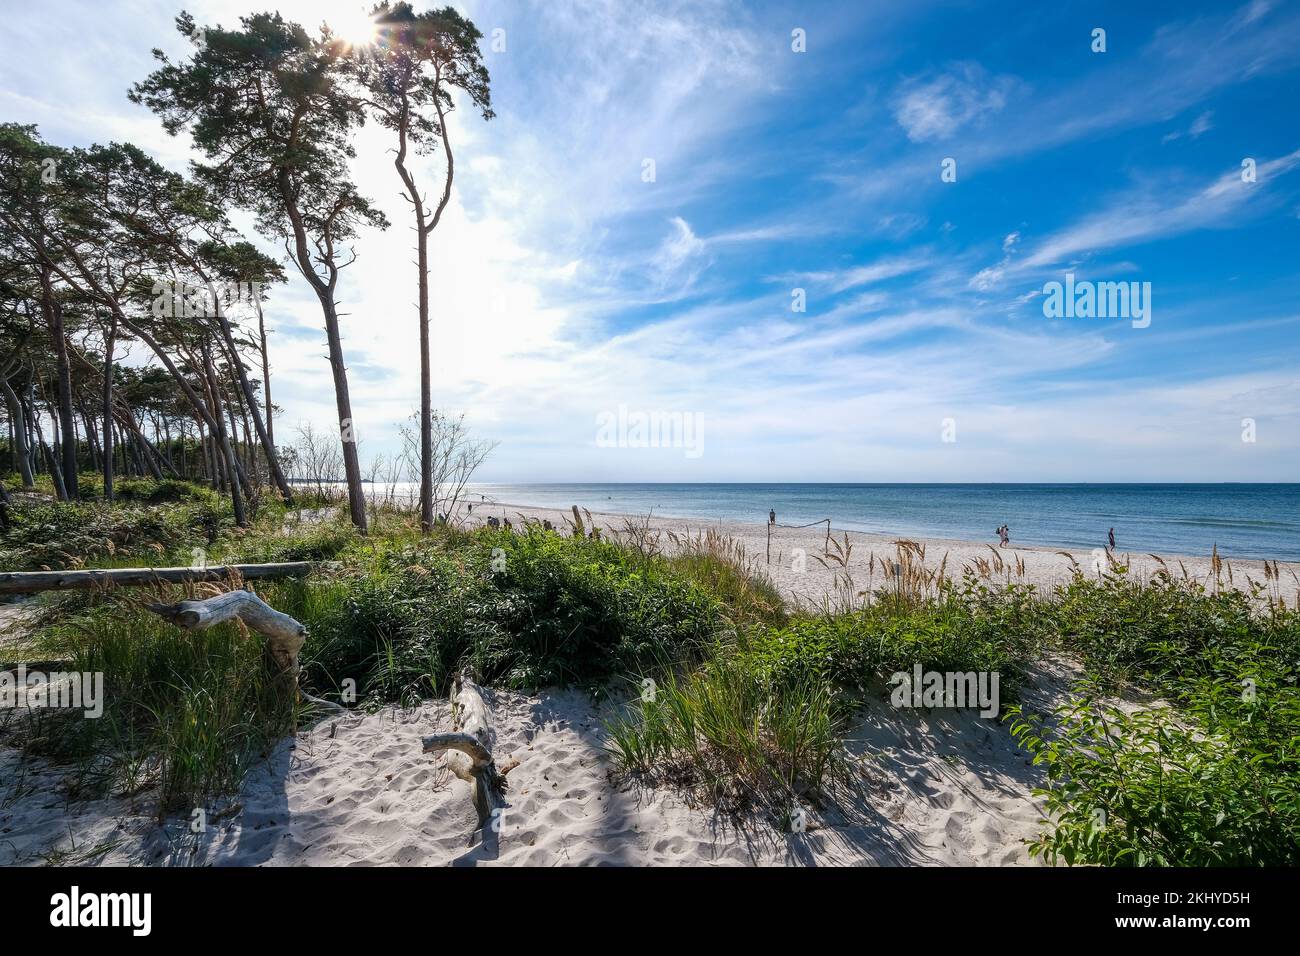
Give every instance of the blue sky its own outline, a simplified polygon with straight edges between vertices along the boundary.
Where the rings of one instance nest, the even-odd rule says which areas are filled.
[[[487,51],[497,118],[486,124],[464,109],[453,124],[458,164],[456,198],[434,241],[435,403],[466,414],[478,435],[501,442],[481,477],[506,481],[988,481],[1297,480],[1300,459],[1300,3],[1238,3],[636,3],[458,3],[504,49]],[[0,43],[0,112],[65,145],[128,138],[179,170],[188,159],[187,142],[167,139],[150,113],[125,101],[125,89],[150,69],[149,48],[185,52],[171,25],[178,3],[55,3],[7,11]],[[396,426],[417,402],[411,243],[382,131],[369,126],[360,137],[356,179],[396,223],[387,233],[362,235],[341,287],[362,459],[396,449]],[[318,314],[301,279],[275,294],[273,354],[281,436],[300,420],[329,425],[332,402]],[[1081,280],[1151,283],[1151,326],[1120,319],[1045,318],[1041,291],[1070,272]],[[698,456],[677,448],[601,447],[597,419],[617,408],[694,415],[703,435]],[[188,3],[200,24],[271,6],[305,23],[356,23],[358,3],[255,3]],[[956,182],[941,181],[943,160],[956,160]],[[806,312],[792,312],[792,290],[805,290]],[[1092,52],[1094,28],[1105,29],[1106,52]],[[1242,182],[1242,160],[1255,161],[1256,182]],[[1244,418],[1254,419],[1256,442],[1241,441]],[[806,52],[792,51],[794,29],[805,31]],[[944,419],[954,422],[956,442],[942,441]],[[441,166],[430,158],[422,175],[431,183]]]

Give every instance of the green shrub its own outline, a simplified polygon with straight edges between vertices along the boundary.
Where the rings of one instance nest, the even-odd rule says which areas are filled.
[[[0,537],[0,570],[66,569],[117,563],[134,558],[158,563],[163,556],[173,553],[184,553],[207,540],[229,522],[227,512],[216,502],[145,507],[121,507],[92,502],[62,502],[34,503],[22,502],[9,510],[10,525]]]
[[[534,530],[522,535],[484,531],[406,547],[377,544],[374,554],[332,580],[309,580],[299,592],[285,591],[286,610],[307,624],[313,637],[306,651],[312,677],[328,687],[348,678],[356,679],[360,697],[374,701],[408,700],[443,692],[454,670],[468,662],[484,682],[522,688],[574,684],[596,689],[614,676],[640,668],[697,658],[724,623],[719,603],[697,585],[676,575],[662,562],[646,565],[614,545]]]
[[[1030,849],[1070,863],[1113,865],[1275,865],[1300,863],[1300,693],[1295,686],[1300,663],[1300,613],[1262,602],[1261,591],[1208,593],[1200,584],[1176,581],[1163,574],[1145,585],[1118,574],[1095,580],[1080,580],[1061,590],[1044,610],[1048,628],[1081,657],[1089,675],[1089,691],[1060,710],[1050,722],[1015,711],[1012,732],[1047,772],[1050,828]],[[1102,694],[1129,680],[1165,702],[1129,711],[1101,701]]]
[[[194,483],[170,478],[156,480],[135,478],[114,481],[114,496],[124,501],[154,504],[169,502],[192,501],[213,501],[217,496],[212,490]],[[102,494],[102,478],[100,478],[98,494]]]
[[[1042,791],[1052,826],[1030,846],[1030,852],[1057,861],[1115,866],[1202,866],[1297,865],[1300,856],[1300,691],[1266,678],[1252,697],[1233,686],[1202,679],[1185,694],[1180,708],[1156,707],[1127,711],[1085,695],[1059,711],[1053,730],[1044,730],[1041,722],[1016,713],[1012,732],[1047,770],[1049,786]]]
[[[1033,634],[1039,627],[1040,612],[1030,589],[1013,587],[997,591],[969,584],[963,588],[947,588],[938,599],[915,604],[883,601],[854,612],[798,618],[783,628],[753,630],[741,651],[761,677],[778,682],[809,679],[828,681],[854,701],[872,683],[898,671],[909,671],[918,663],[924,670],[947,672],[999,672],[1001,691],[1011,696],[1022,679],[1026,662],[1036,644]]]
[[[1090,672],[1110,684],[1127,678],[1157,688],[1180,679],[1231,673],[1240,665],[1258,659],[1288,662],[1300,661],[1300,615],[1273,606],[1261,611],[1261,593],[1248,594],[1231,589],[1209,594],[1203,586],[1161,575],[1143,584],[1122,575],[1106,575],[1101,581],[1082,579],[1061,590],[1049,609],[1051,625],[1066,645],[1082,654]]]

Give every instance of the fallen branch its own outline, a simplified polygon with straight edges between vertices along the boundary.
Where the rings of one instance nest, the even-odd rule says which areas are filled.
[[[483,698],[482,691],[467,672],[463,672],[453,688],[453,732],[433,734],[423,738],[423,752],[428,753],[445,753],[447,765],[455,775],[473,786],[473,802],[478,814],[478,830],[484,832],[485,842],[489,833],[496,834],[496,818],[506,805],[503,795],[506,789],[505,773],[518,763],[511,762],[505,771],[498,770],[493,755],[493,734],[491,714]]]
[[[145,586],[162,583],[224,582],[309,575],[313,568],[313,562],[285,562],[281,563],[218,565],[205,567],[130,568],[0,573],[0,593],[34,593],[52,590],[87,589],[109,586]]]
[[[235,590],[203,600],[188,600],[173,604],[150,603],[148,609],[184,630],[203,630],[237,618],[250,629],[268,638],[268,649],[284,675],[291,679],[295,691],[303,698],[334,713],[347,713],[346,708],[302,692],[298,684],[299,667],[298,656],[307,636],[306,627],[295,619],[272,608],[251,591]]]

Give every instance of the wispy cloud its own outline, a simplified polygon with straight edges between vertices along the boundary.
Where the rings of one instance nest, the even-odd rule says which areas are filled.
[[[977,62],[955,63],[945,72],[928,79],[915,79],[904,83],[898,93],[894,109],[896,118],[911,140],[918,142],[949,139],[966,127],[978,123],[986,116],[1002,111],[1017,81],[1009,76],[991,76]]]
[[[1242,169],[1229,172],[1190,194],[1171,198],[1147,192],[1126,195],[1113,201],[1109,207],[1045,239],[1022,263],[1027,268],[1061,263],[1073,256],[1120,246],[1129,246],[1201,228],[1241,226],[1252,204],[1260,202],[1268,184],[1294,170],[1300,163],[1300,148],[1288,154],[1256,165],[1257,181],[1244,181]]]

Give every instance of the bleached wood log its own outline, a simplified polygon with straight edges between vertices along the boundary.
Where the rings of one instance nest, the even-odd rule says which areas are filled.
[[[295,691],[310,702],[336,713],[346,713],[346,709],[337,704],[303,693],[298,685],[299,654],[307,636],[306,627],[294,618],[272,608],[251,591],[235,590],[202,600],[188,600],[173,604],[149,604],[149,609],[177,626],[187,630],[203,630],[234,619],[239,619],[250,629],[266,636],[269,651],[285,676],[292,681]]]
[[[313,570],[312,562],[283,562],[279,563],[218,565],[207,567],[128,568],[0,573],[0,593],[37,593],[51,590],[86,589],[108,586],[144,586],[162,583],[226,582],[235,579],[249,580],[307,575]]]
[[[425,736],[422,741],[424,753],[444,753],[448,768],[458,777],[473,786],[472,799],[478,814],[478,829],[495,837],[496,812],[505,808],[504,793],[506,789],[505,774],[498,770],[493,754],[494,736],[491,713],[484,700],[481,690],[466,670],[461,674],[453,688],[453,731]]]

